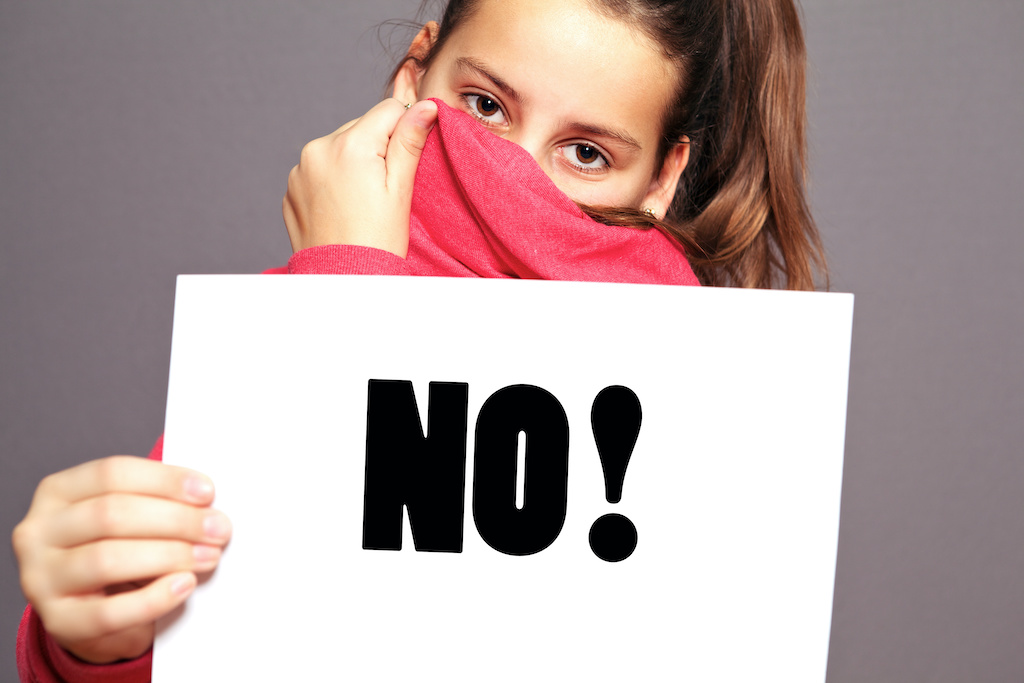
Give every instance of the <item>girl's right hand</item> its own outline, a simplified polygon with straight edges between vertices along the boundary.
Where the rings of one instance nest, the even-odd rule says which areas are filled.
[[[363,116],[346,124],[330,135],[312,141],[303,148],[298,165],[291,170],[283,203],[283,216],[294,253],[308,247],[338,244],[379,248],[405,258],[408,250],[411,201],[416,169],[429,132],[437,118],[437,105],[429,100],[417,102],[408,109],[396,99],[390,98],[375,106]]]
[[[153,645],[155,621],[181,604],[196,587],[198,573],[214,570],[232,531],[228,518],[210,507],[214,495],[212,481],[197,472],[131,456],[115,456],[90,462],[46,477],[38,486],[26,518],[14,528],[12,542],[19,563],[22,589],[48,631],[60,645],[86,662],[105,663],[138,657]]]

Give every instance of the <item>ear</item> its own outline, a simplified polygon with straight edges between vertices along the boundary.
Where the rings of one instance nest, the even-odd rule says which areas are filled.
[[[429,53],[437,38],[439,27],[436,22],[432,21],[424,25],[411,42],[409,50],[403,62],[396,73],[394,81],[393,97],[405,103],[413,103],[418,101],[417,93],[420,80],[424,72],[418,65]]]
[[[690,150],[690,140],[684,136],[668,150],[661,168],[657,175],[652,181],[640,209],[651,209],[659,219],[663,219],[667,213],[674,197],[680,177],[688,162]]]

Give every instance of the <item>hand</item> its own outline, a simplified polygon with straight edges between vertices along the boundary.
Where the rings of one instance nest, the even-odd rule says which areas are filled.
[[[14,529],[12,541],[19,564],[23,591],[51,635],[63,647],[85,661],[103,663],[138,657],[154,643],[154,622],[181,604],[196,587],[197,574],[215,569],[232,529],[226,516],[208,507],[213,499],[213,484],[200,473],[132,456],[115,456],[86,463],[47,477],[38,486],[26,518]]]
[[[411,200],[416,169],[428,134],[438,116],[436,104],[428,100],[418,102],[408,110],[398,100],[391,98],[378,104],[362,117],[346,124],[330,135],[312,141],[303,148],[298,165],[291,170],[283,203],[283,215],[293,251],[314,246],[340,244],[376,247],[405,258],[408,250]]]

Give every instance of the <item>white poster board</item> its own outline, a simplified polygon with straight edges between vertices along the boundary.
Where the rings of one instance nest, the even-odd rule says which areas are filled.
[[[165,438],[165,461],[205,471],[217,483],[217,507],[230,515],[236,531],[217,571],[159,631],[152,679],[157,683],[218,681],[777,681],[819,683],[825,679],[837,542],[853,299],[852,295],[560,282],[347,276],[181,276],[178,281]],[[444,383],[466,412],[461,552],[416,551],[408,517],[399,510],[402,550],[364,549],[364,491],[368,458],[385,457],[392,436],[409,432],[408,414],[396,409],[392,431],[383,397],[412,390],[426,431],[430,382]],[[609,502],[590,414],[597,395],[608,386],[627,386],[640,402],[642,419],[617,504]],[[540,492],[557,500],[559,475],[543,463],[566,461],[562,526],[547,507],[523,534],[548,535],[547,546],[516,555],[491,547],[511,542]],[[589,543],[594,521],[611,512],[628,517],[636,530],[635,550],[621,561],[602,561]],[[569,444],[565,458],[544,450],[559,419],[548,395],[563,409]],[[458,434],[458,418],[439,409],[431,437]],[[416,486],[421,473],[381,484],[377,473],[373,490]],[[525,427],[525,453],[514,421],[551,420],[553,430]],[[507,525],[474,504],[499,499]],[[475,453],[478,420],[489,439],[486,453]],[[495,473],[479,463],[492,457],[512,466]],[[598,422],[603,425],[630,411],[612,406]],[[517,404],[540,415],[504,417]],[[404,467],[385,463],[385,474]]]

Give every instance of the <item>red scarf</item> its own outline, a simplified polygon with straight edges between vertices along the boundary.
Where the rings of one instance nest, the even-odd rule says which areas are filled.
[[[416,275],[468,276],[691,285],[699,284],[681,249],[659,231],[609,226],[594,221],[558,188],[524,149],[489,132],[469,115],[438,103],[438,122],[429,135],[417,170],[412,206],[407,272]]]

